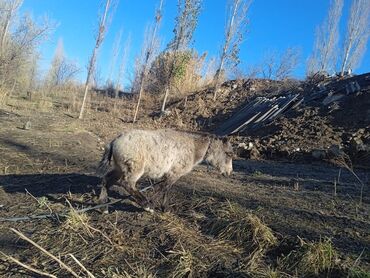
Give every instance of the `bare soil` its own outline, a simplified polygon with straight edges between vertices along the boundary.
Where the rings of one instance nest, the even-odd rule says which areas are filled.
[[[234,163],[235,173],[228,179],[202,165],[198,167],[190,174],[180,179],[171,192],[171,212],[150,214],[143,211],[127,198],[122,202],[111,206],[109,215],[97,210],[88,211],[85,225],[73,225],[63,218],[50,218],[28,221],[0,221],[0,250],[31,266],[62,277],[72,277],[69,273],[61,268],[57,263],[28,243],[18,238],[9,228],[15,228],[63,260],[83,277],[88,277],[67,254],[72,254],[97,277],[148,277],[149,272],[161,277],[268,277],[266,271],[275,269],[283,277],[299,277],[306,276],[280,264],[284,257],[302,247],[302,241],[317,242],[329,237],[338,253],[335,265],[332,269],[307,276],[338,277],[348,277],[350,268],[361,267],[365,276],[370,269],[370,189],[367,169],[354,169],[366,185],[363,189],[363,201],[359,204],[361,187],[352,174],[342,169],[335,190],[334,180],[338,178],[339,168],[325,163],[315,162],[308,163],[237,159]],[[79,121],[58,109],[43,113],[17,107],[4,107],[0,111],[0,219],[54,213],[65,213],[71,210],[67,199],[75,209],[85,208],[96,204],[100,180],[93,173],[100,158],[104,144],[129,125],[105,112],[90,112],[84,120]],[[236,238],[220,238],[211,224],[220,207],[224,208],[233,203],[246,213],[255,215],[270,228],[278,243],[264,246],[264,250],[259,253],[251,247],[257,242],[242,243]],[[35,275],[0,256],[0,277],[34,277]],[[138,125],[158,127],[163,123],[142,121]],[[29,130],[22,129],[27,120],[32,124]],[[112,192],[112,199],[121,198],[117,193]],[[142,187],[151,183],[147,180],[142,180]]]

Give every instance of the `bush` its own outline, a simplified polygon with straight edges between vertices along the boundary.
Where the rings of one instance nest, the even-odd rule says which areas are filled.
[[[175,53],[167,51],[160,54],[153,62],[149,70],[146,87],[146,91],[153,93],[159,93],[163,92],[168,82],[175,90],[181,94],[193,91],[198,87],[201,79],[201,67],[205,57],[205,54],[199,57],[197,53],[192,51],[184,51]]]

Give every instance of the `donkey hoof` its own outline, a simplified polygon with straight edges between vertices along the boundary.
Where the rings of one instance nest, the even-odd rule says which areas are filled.
[[[153,209],[149,207],[145,207],[144,210],[151,213],[154,213],[154,209]]]
[[[102,211],[103,214],[109,214],[109,212],[108,208],[104,209]]]

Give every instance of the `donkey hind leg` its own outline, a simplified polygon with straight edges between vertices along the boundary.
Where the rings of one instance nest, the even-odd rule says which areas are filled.
[[[115,169],[109,172],[103,177],[102,186],[99,198],[99,203],[106,203],[108,200],[108,195],[107,190],[120,179],[121,175],[120,171],[119,171]]]

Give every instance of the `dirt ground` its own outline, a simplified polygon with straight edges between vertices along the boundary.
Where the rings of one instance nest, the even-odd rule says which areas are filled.
[[[180,179],[171,192],[171,212],[150,214],[137,207],[128,199],[111,206],[109,214],[104,214],[99,210],[91,210],[74,219],[72,214],[64,218],[53,217],[42,219],[12,222],[3,220],[7,218],[73,212],[70,205],[76,210],[96,205],[100,179],[93,174],[105,144],[128,125],[104,112],[92,112],[81,122],[58,109],[42,113],[16,107],[5,107],[0,110],[0,251],[14,257],[30,266],[61,277],[73,277],[53,260],[9,230],[16,229],[61,259],[74,269],[80,277],[89,277],[68,255],[72,254],[96,277],[233,277],[349,277],[369,277],[370,265],[370,198],[369,175],[368,170],[354,169],[364,183],[362,204],[359,203],[361,187],[355,178],[346,170],[323,163],[313,163],[307,164],[272,161],[235,159],[234,164],[234,174],[227,179],[204,165],[199,166],[190,174]],[[300,249],[308,250],[313,242],[330,243],[337,252],[330,267],[307,273],[302,264],[304,256],[299,257]],[[0,277],[36,277],[33,273],[0,256]],[[22,128],[27,121],[31,121],[31,127],[28,131]],[[249,240],[245,235],[252,232],[241,229],[254,228]],[[246,234],[233,232],[230,228],[242,230]],[[221,232],[217,225],[224,225],[227,229]],[[120,197],[117,193],[112,192],[112,200]],[[151,183],[147,180],[142,180],[143,187]],[[259,222],[259,229],[250,223]],[[292,253],[296,258],[289,262]],[[339,183],[334,183],[340,173]]]

